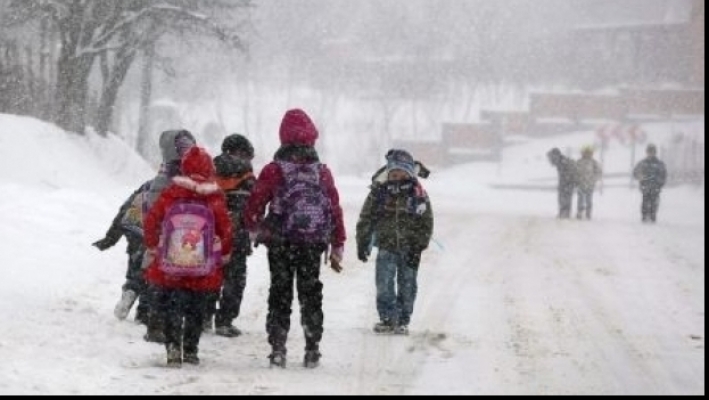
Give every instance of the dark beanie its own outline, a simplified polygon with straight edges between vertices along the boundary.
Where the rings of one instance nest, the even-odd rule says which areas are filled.
[[[235,133],[225,137],[222,143],[221,149],[223,153],[230,153],[239,152],[243,153],[252,159],[254,156],[254,149],[250,141],[244,136],[240,134]]]

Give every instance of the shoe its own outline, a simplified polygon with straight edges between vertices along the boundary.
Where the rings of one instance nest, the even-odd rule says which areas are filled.
[[[316,368],[319,364],[319,360],[321,357],[321,353],[317,350],[309,350],[305,352],[304,358],[304,362],[303,364],[305,368]]]
[[[582,215],[581,213],[578,213],[576,216],[577,219],[580,220],[581,220],[583,216]]]
[[[205,319],[203,323],[203,332],[211,332],[211,331],[213,327],[213,317],[209,317]]]
[[[374,325],[373,330],[376,333],[392,333],[394,330],[394,326],[391,322],[379,322]]]
[[[147,312],[137,312],[134,319],[136,323],[141,324],[147,326],[148,324],[149,319],[148,314]]]
[[[286,356],[285,352],[279,351],[273,351],[268,357],[270,360],[270,365],[271,367],[275,366],[283,368],[287,367],[286,366]]]
[[[181,350],[178,345],[172,344],[167,346],[167,366],[171,368],[181,368],[183,362],[182,357]]]
[[[408,335],[409,333],[408,326],[406,325],[399,325],[394,328],[394,332],[392,333],[399,335]]]
[[[237,337],[241,335],[242,333],[239,329],[233,326],[229,325],[230,326],[222,326],[216,327],[215,332],[217,335],[227,337]]]
[[[159,343],[164,343],[166,342],[166,338],[163,332],[157,331],[148,331],[143,337],[144,340],[148,342]]]
[[[114,308],[114,315],[120,320],[125,320],[129,313],[133,305],[137,298],[137,293],[132,290],[125,290],[122,294],[121,298]]]
[[[186,363],[194,365],[198,365],[200,364],[200,360],[196,352],[193,353],[191,352],[183,354],[183,362]]]

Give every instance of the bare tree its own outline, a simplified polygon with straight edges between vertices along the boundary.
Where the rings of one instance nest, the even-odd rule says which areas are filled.
[[[90,86],[90,74],[98,57],[103,80],[95,127],[99,133],[105,134],[109,128],[118,91],[135,59],[138,51],[170,32],[183,35],[207,36],[215,38],[245,51],[245,45],[236,33],[239,27],[221,22],[220,17],[225,18],[252,4],[250,0],[231,1],[217,0],[163,0],[159,1],[141,0],[12,0],[10,7],[15,24],[48,17],[58,30],[61,50],[57,62],[57,82],[54,101],[55,105],[54,121],[63,128],[73,132],[84,133],[87,123],[87,98]]]

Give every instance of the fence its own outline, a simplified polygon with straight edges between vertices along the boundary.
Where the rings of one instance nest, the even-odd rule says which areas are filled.
[[[662,158],[666,165],[668,173],[668,184],[677,184],[688,183],[703,184],[705,176],[705,143],[699,140],[695,137],[690,137],[682,133],[677,133],[668,144],[661,149],[660,157]]]

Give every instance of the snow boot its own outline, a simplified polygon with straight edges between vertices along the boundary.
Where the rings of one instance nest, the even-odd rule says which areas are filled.
[[[182,359],[182,353],[179,345],[172,343],[167,345],[166,344],[167,356],[167,367],[174,368],[181,368],[183,360]]]
[[[183,362],[186,363],[194,365],[198,365],[200,364],[200,360],[198,356],[197,352],[185,352],[183,358]]]
[[[321,353],[317,350],[307,350],[304,356],[304,360],[303,364],[305,368],[315,368],[319,365],[319,361],[321,357]]]
[[[286,352],[281,350],[274,350],[268,357],[270,360],[270,365],[271,367],[278,366],[276,367],[286,368]]]
[[[231,325],[227,325],[229,326],[220,326],[216,327],[215,332],[217,335],[227,337],[237,337],[241,335],[242,333],[239,329]]]
[[[122,294],[121,298],[114,308],[114,316],[120,320],[125,320],[137,298],[137,293],[132,290],[124,290]]]
[[[203,331],[204,333],[208,333],[211,332],[214,325],[214,321],[213,316],[208,316],[210,317],[206,317],[203,322]]]
[[[409,334],[409,330],[407,325],[399,325],[395,327],[393,333],[399,335],[407,335]]]
[[[373,332],[383,334],[389,333],[393,333],[394,329],[394,325],[390,322],[386,321],[383,321],[376,323],[373,328]]]

